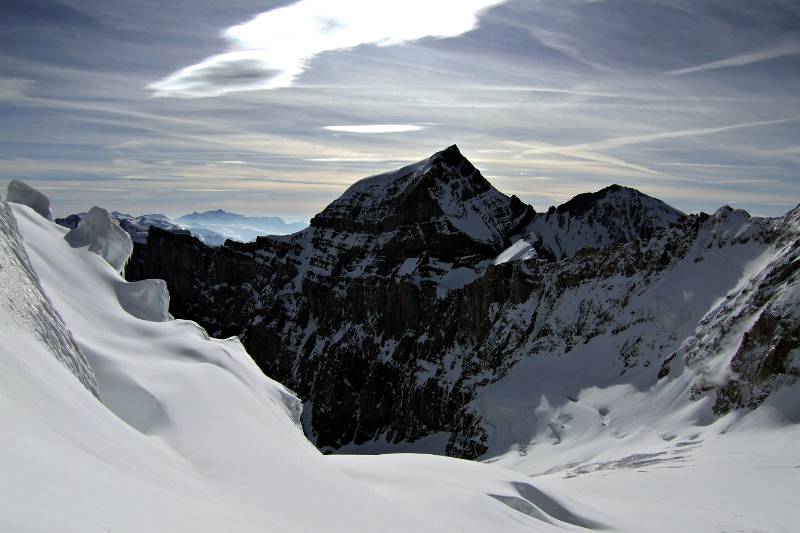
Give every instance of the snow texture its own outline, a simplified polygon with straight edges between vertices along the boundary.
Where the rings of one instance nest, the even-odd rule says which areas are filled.
[[[0,194],[0,287],[2,291],[0,298],[0,337],[5,350],[22,358],[40,354],[51,357],[59,362],[94,396],[98,396],[98,388],[93,370],[75,343],[71,334],[43,291],[38,278],[31,265],[10,206]],[[12,376],[16,362],[0,357],[0,367],[3,373]],[[28,210],[31,217],[36,216],[32,210]]]

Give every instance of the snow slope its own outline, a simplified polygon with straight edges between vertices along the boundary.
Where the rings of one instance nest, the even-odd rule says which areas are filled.
[[[211,339],[196,323],[163,317],[163,294],[154,288],[143,290],[124,281],[113,267],[85,246],[72,248],[63,237],[68,232],[24,206],[14,205],[13,210],[0,198],[0,243],[3,247],[0,298],[0,425],[8,430],[0,458],[1,532],[151,532],[465,531],[550,531],[603,520],[569,502],[529,489],[525,476],[499,468],[439,457],[372,458],[336,460],[322,455],[305,439],[299,427],[300,403],[291,392],[262,374],[236,339]],[[134,315],[127,310],[140,297]]]
[[[595,505],[618,518],[618,526],[634,531],[795,531],[800,515],[794,500],[800,486],[800,449],[796,444],[800,431],[800,349],[781,352],[781,345],[795,343],[798,318],[800,207],[777,219],[760,219],[726,207],[704,220],[680,259],[661,271],[593,275],[568,285],[555,305],[540,297],[509,308],[496,329],[524,330],[534,309],[547,318],[535,327],[553,332],[543,338],[522,340],[516,351],[523,355],[504,377],[481,391],[474,403],[488,429],[490,447],[482,459],[532,475],[532,481]],[[581,264],[580,257],[563,264]]]

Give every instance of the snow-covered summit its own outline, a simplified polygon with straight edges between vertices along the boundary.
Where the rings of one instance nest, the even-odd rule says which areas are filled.
[[[558,207],[552,207],[545,213],[539,213],[525,231],[532,242],[536,242],[538,251],[557,259],[575,254],[578,250],[589,247],[600,248],[616,243],[648,239],[658,230],[666,228],[683,216],[682,212],[659,200],[634,189],[617,185],[612,185],[596,192],[580,194]]]
[[[312,220],[312,226],[374,233],[394,231],[404,227],[424,225],[434,227],[438,233],[460,234],[497,252],[508,244],[508,235],[530,219],[534,213],[532,208],[513,196],[509,197],[496,190],[461,153],[455,144],[428,158],[393,171],[362,179],[354,184]]]

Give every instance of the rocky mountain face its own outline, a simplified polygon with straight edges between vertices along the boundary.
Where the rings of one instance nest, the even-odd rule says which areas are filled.
[[[759,219],[725,207],[713,215],[685,215],[633,189],[612,186],[539,214],[515,197],[501,195],[453,146],[411,166],[359,181],[312,220],[310,227],[292,235],[210,248],[195,238],[151,227],[147,243],[137,243],[125,275],[131,280],[163,278],[169,287],[172,315],[196,320],[214,335],[238,335],[259,366],[269,375],[293,388],[305,402],[303,421],[306,433],[322,450],[369,449],[370,444],[416,443],[431,451],[473,459],[509,439],[523,440],[541,429],[531,429],[529,400],[511,402],[509,397],[536,398],[554,387],[552,376],[529,369],[531,362],[556,361],[564,368],[558,392],[634,383],[642,390],[672,390],[681,383],[680,401],[693,402],[712,397],[716,413],[753,406],[798,375],[797,283],[798,223],[796,211],[778,219]],[[564,440],[566,413],[544,415],[540,404],[534,423]],[[500,426],[527,427],[511,436],[497,433]]]

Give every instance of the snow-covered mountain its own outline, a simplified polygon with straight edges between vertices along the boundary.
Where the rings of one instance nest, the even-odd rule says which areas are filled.
[[[109,231],[100,212],[74,238],[26,206],[0,204],[0,279],[0,328],[5,342],[0,344],[0,423],[14,430],[0,459],[1,497],[10,511],[0,514],[0,530],[63,531],[315,531],[535,531],[600,529],[636,532],[792,531],[800,516],[795,501],[800,460],[800,352],[798,283],[800,206],[782,217],[765,220],[731,208],[658,222],[651,230],[636,217],[581,216],[600,228],[565,222],[560,228],[580,228],[580,235],[607,235],[609,240],[554,257],[530,237],[531,209],[497,193],[482,193],[496,209],[476,217],[508,222],[493,242],[450,221],[438,204],[440,185],[416,192],[429,217],[413,215],[338,230],[321,220],[299,234],[209,248],[192,236],[153,228],[145,245],[137,244],[126,273],[133,280],[148,271],[164,272],[169,286],[152,278],[126,284],[111,265],[128,241],[125,232]],[[260,374],[237,339],[213,340],[192,322],[171,319],[167,307],[179,316],[196,316],[215,331],[240,334],[258,364],[296,387],[305,403],[301,415],[296,395]],[[416,454],[323,456],[303,439],[298,424],[327,452],[426,451],[481,458],[488,465]],[[419,166],[430,180],[450,181],[463,164],[451,150],[445,165],[437,154]],[[481,191],[479,172],[458,173],[472,178],[458,189]],[[631,222],[627,230],[608,231],[619,220]],[[442,227],[450,240],[431,238]],[[616,214],[636,211],[617,203]]]
[[[26,532],[260,532],[356,531],[419,532],[554,531],[583,526],[601,527],[603,516],[571,501],[539,490],[526,476],[498,467],[432,456],[325,457],[306,440],[300,428],[301,404],[291,391],[263,375],[236,338],[212,339],[194,322],[173,319],[166,312],[168,293],[159,279],[127,283],[108,261],[116,262],[117,251],[130,246],[131,240],[106,211],[96,207],[71,231],[54,224],[26,205],[8,203],[0,196],[0,422],[5,431],[0,462],[1,531]]]
[[[662,202],[631,189],[615,186],[576,198],[544,215],[496,191],[453,146],[416,164],[358,182],[312,220],[310,228],[291,236],[259,238],[255,243],[209,249],[188,238],[157,232],[129,266],[128,278],[163,276],[174,290],[173,313],[194,318],[216,333],[239,336],[260,366],[298,392],[305,402],[304,423],[307,434],[325,451],[424,450],[466,457],[489,457],[542,442],[565,443],[576,433],[600,441],[583,423],[605,428],[606,435],[623,434],[605,414],[609,406],[590,407],[596,418],[581,418],[570,410],[583,402],[581,394],[599,388],[614,395],[646,390],[627,413],[635,426],[652,415],[652,404],[693,413],[681,420],[681,427],[707,424],[729,411],[755,407],[774,391],[796,380],[796,335],[781,341],[777,353],[768,347],[798,323],[787,302],[796,280],[793,266],[798,233],[795,215],[766,220],[724,207],[717,213],[685,216]],[[758,319],[767,308],[772,318]],[[669,390],[669,402],[658,396]]]
[[[212,211],[195,212],[179,217],[174,221],[205,241],[211,237],[203,238],[209,231],[240,242],[250,242],[262,235],[284,235],[294,233],[306,227],[307,223],[288,223],[279,217],[255,217],[227,212],[220,209]]]
[[[145,243],[151,226],[177,233],[189,234],[190,231],[179,225],[172,222],[170,218],[162,214],[147,214],[138,216],[112,211],[110,216],[118,222],[119,226],[129,234],[134,242]],[[86,212],[69,215],[63,218],[58,218],[54,221],[63,227],[70,229],[75,229],[86,215]],[[223,243],[225,239],[222,235],[214,234],[210,240],[203,235],[196,235],[206,244],[210,246],[217,246]]]
[[[534,211],[514,196],[510,198],[497,191],[459,151],[454,145],[428,158],[397,170],[363,179],[353,185],[312,220],[312,227],[334,229],[338,231],[375,235],[385,235],[402,239],[404,246],[419,239],[412,234],[421,230],[426,237],[438,239],[434,242],[425,241],[425,246],[440,249],[449,245],[454,238],[460,241],[467,239],[474,246],[497,252],[507,245],[507,237],[533,217]]]
[[[666,228],[682,217],[683,213],[654,198],[648,196],[634,189],[613,185],[596,192],[581,194],[557,207],[552,207],[545,213],[539,213],[523,233],[523,238],[531,243],[538,252],[558,259],[574,255],[577,251],[587,248],[602,248],[617,243],[651,238],[657,230]]]
[[[304,223],[285,223],[280,217],[253,217],[217,210],[200,213],[195,212],[173,220],[162,214],[148,214],[135,216],[115,211],[111,213],[123,229],[130,234],[134,242],[142,244],[146,242],[150,226],[180,234],[192,234],[207,246],[220,246],[229,239],[241,242],[253,241],[258,235],[283,235],[295,232],[306,227]],[[71,229],[77,227],[85,213],[79,213],[55,220],[58,224]]]

